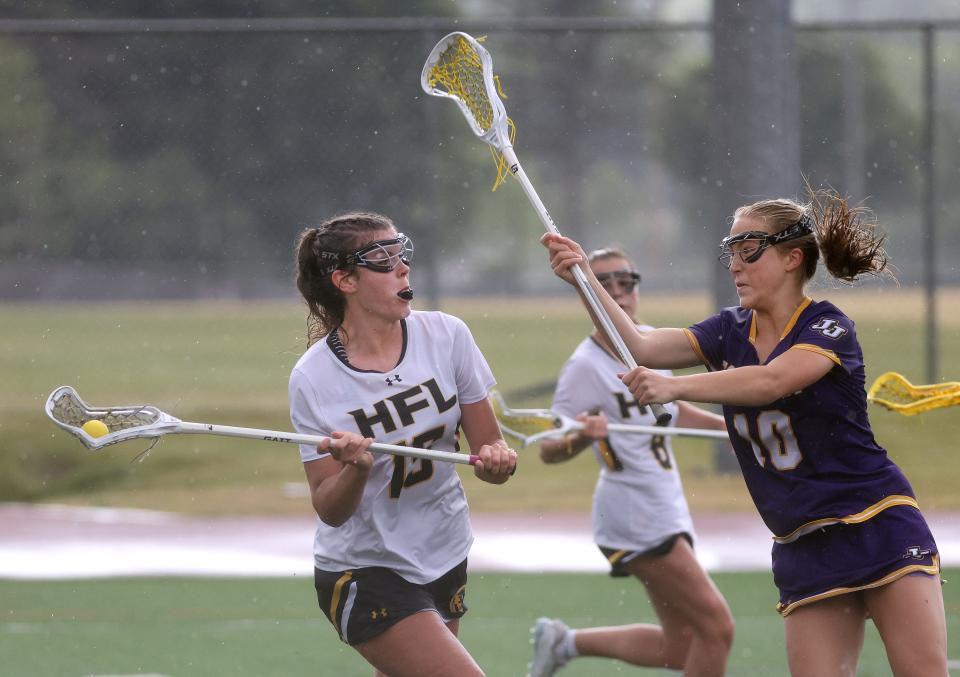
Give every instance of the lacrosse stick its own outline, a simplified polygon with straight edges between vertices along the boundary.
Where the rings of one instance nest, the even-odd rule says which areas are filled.
[[[106,446],[132,439],[157,439],[166,434],[203,434],[254,439],[265,441],[316,445],[327,437],[268,430],[201,423],[185,422],[149,405],[94,407],[86,404],[71,386],[61,386],[52,392],[45,405],[45,411],[55,424],[75,436],[90,450],[98,450]],[[378,443],[372,443],[368,451],[430,460],[451,462],[470,465],[479,460],[479,456]],[[89,424],[97,420],[99,424]]]
[[[453,32],[441,39],[429,54],[421,73],[421,86],[427,94],[450,99],[457,104],[475,135],[492,147],[498,169],[497,186],[501,182],[507,167],[516,177],[547,231],[559,235],[559,231],[520,164],[512,146],[514,125],[508,117],[497,91],[490,53],[471,36],[461,32]],[[571,269],[577,284],[622,361],[632,370],[637,364],[582,270],[577,265]],[[651,408],[659,425],[667,425],[671,416],[661,404],[652,404]]]
[[[934,409],[960,404],[960,382],[946,382],[929,385],[915,386],[897,372],[886,372],[877,378],[869,389],[867,396],[869,401],[904,415],[914,415]]]
[[[581,430],[584,426],[575,420],[553,411],[545,409],[513,409],[508,407],[499,392],[491,391],[491,399],[496,416],[504,433],[515,438],[525,447],[545,439],[560,438],[569,432]],[[722,430],[695,429],[642,425],[608,423],[608,430],[620,432],[655,435],[685,436],[729,440],[728,434]]]

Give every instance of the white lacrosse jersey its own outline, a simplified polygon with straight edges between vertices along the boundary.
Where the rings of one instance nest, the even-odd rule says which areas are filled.
[[[594,493],[592,521],[595,541],[599,546],[643,552],[658,545],[669,536],[683,531],[694,537],[693,527],[671,446],[670,437],[610,431],[607,439],[594,442],[593,449],[601,469]],[[625,365],[601,347],[592,336],[580,343],[560,372],[552,407],[557,412],[572,418],[584,412],[604,413],[610,423],[655,425],[656,419],[647,406],[641,406],[617,376],[627,370]],[[675,425],[677,406],[669,402],[665,407],[672,416],[671,425]]]
[[[413,311],[403,322],[403,350],[397,367],[385,373],[357,369],[347,363],[345,353],[336,354],[336,341],[322,340],[311,346],[294,366],[288,387],[292,422],[298,433],[328,435],[334,431],[352,431],[385,443],[457,452],[461,404],[473,404],[486,398],[495,381],[467,326],[460,319],[438,312]],[[314,547],[315,567],[331,572],[369,566],[387,567],[409,581],[420,585],[435,580],[465,559],[473,540],[464,490],[453,463],[416,459],[376,453],[358,510],[340,527],[331,527],[318,519]],[[314,446],[300,445],[300,456],[304,463],[321,457]]]

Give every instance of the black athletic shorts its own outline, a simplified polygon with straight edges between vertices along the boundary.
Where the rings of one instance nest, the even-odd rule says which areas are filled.
[[[631,575],[624,565],[638,557],[649,557],[654,558],[667,555],[673,548],[677,540],[682,537],[692,546],[692,536],[685,532],[679,532],[668,537],[658,545],[644,551],[618,549],[602,546],[598,546],[610,564],[611,570],[609,576],[614,577],[626,577]]]
[[[424,610],[435,610],[445,622],[462,617],[466,612],[465,598],[467,559],[434,581],[423,585],[411,583],[389,569],[381,567],[367,567],[334,572],[315,569],[315,586],[320,607],[337,631],[342,641],[354,646],[376,637],[404,618]]]

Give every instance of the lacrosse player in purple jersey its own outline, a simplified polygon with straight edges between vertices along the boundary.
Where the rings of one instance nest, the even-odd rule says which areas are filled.
[[[569,628],[559,619],[539,618],[534,628],[530,677],[548,677],[576,656],[612,657],[637,666],[668,668],[698,675],[724,675],[735,627],[725,600],[695,557],[693,525],[668,436],[609,431],[607,423],[655,425],[655,417],[649,408],[639,404],[618,377],[626,367],[599,329],[582,342],[562,367],[551,409],[582,422],[583,429],[561,438],[541,441],[541,459],[547,463],[565,462],[592,446],[601,469],[593,500],[593,539],[610,563],[612,577],[634,576],[643,584],[660,624],[638,623],[611,627]],[[633,319],[638,312],[640,275],[626,253],[616,247],[594,250],[588,258],[592,271],[620,308]],[[666,406],[677,426],[726,430],[722,416],[680,401]]]
[[[314,547],[315,585],[320,605],[342,640],[355,648],[375,669],[375,675],[480,675],[484,674],[457,638],[460,619],[465,614],[466,558],[473,539],[464,490],[453,464],[371,453],[367,449],[373,440],[457,452],[460,427],[478,457],[473,470],[478,479],[499,485],[507,480],[516,465],[516,454],[504,442],[487,393],[495,380],[464,322],[447,314],[412,311],[409,266],[412,243],[383,215],[357,212],[336,217],[302,233],[297,248],[297,285],[309,309],[308,334],[311,345],[292,370],[289,387],[291,418],[298,432],[325,435],[334,439],[318,446],[301,445],[300,452],[318,519]]]
[[[624,374],[622,380],[639,402],[699,401],[722,404],[727,427],[749,491],[763,519],[774,535],[772,558],[774,580],[780,592],[778,610],[784,618],[788,664],[793,675],[855,675],[867,618],[873,618],[895,675],[947,675],[945,615],[936,545],[908,481],[875,440],[868,421],[863,358],[852,321],[830,302],[811,300],[804,291],[821,257],[830,275],[844,281],[885,271],[887,260],[882,243],[862,208],[851,208],[834,192],[808,190],[810,201],[806,206],[787,199],[765,200],[736,209],[729,236],[721,242],[720,262],[730,270],[741,303],[686,329],[638,330],[591,273],[579,244],[551,233],[543,237],[555,274],[572,283],[571,267],[580,264],[640,366]],[[653,370],[705,366],[708,372],[673,377]]]

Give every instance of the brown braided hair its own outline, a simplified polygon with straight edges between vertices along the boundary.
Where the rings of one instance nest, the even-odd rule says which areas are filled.
[[[339,327],[344,320],[346,300],[342,293],[333,283],[331,277],[335,269],[351,269],[355,267],[339,265],[340,256],[357,250],[365,244],[369,234],[389,230],[395,230],[394,222],[387,217],[377,213],[357,211],[335,216],[323,222],[319,226],[304,229],[299,235],[295,250],[296,285],[307,306],[307,345],[311,345]]]

